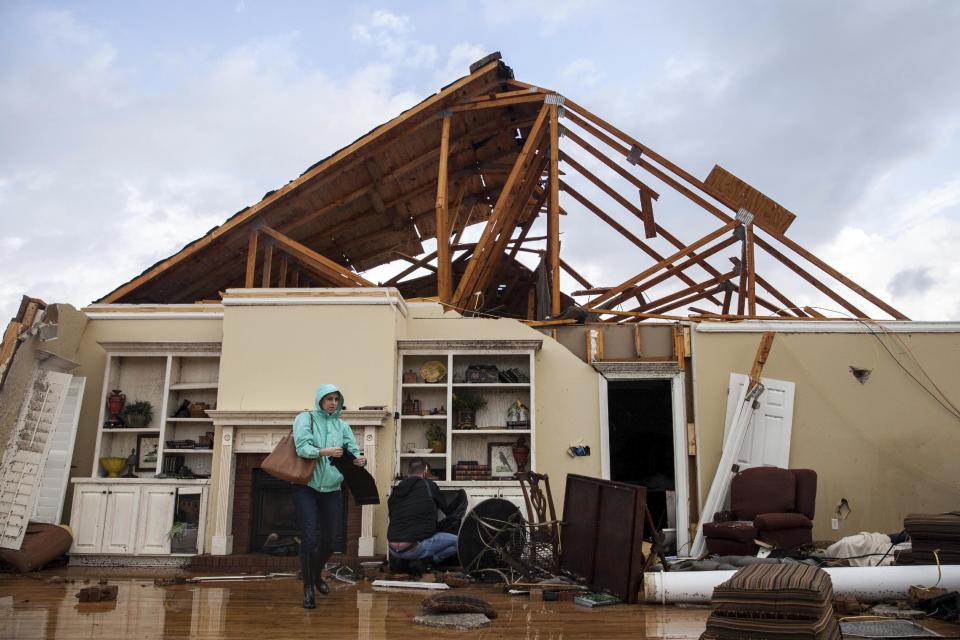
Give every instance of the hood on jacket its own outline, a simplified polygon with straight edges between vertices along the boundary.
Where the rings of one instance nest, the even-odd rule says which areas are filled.
[[[335,384],[321,384],[318,388],[315,395],[315,409],[318,414],[325,415],[321,407],[321,401],[323,397],[331,393],[337,393],[339,397],[338,403],[336,408],[332,414],[329,415],[334,418],[339,418],[341,412],[344,405],[344,398],[342,393]]]
[[[410,494],[414,489],[418,487],[422,479],[420,476],[407,476],[394,487],[391,493],[391,499],[394,494],[399,498],[403,498]]]

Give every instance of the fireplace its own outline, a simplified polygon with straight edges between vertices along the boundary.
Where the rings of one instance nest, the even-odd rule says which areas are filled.
[[[208,521],[212,527],[211,554],[217,556],[261,552],[265,538],[281,524],[296,534],[295,520],[281,512],[272,511],[274,505],[272,500],[255,501],[254,496],[254,472],[259,471],[262,462],[284,436],[290,433],[290,427],[299,410],[208,410],[208,415],[213,419],[216,431],[214,475],[212,481],[215,487],[215,501],[208,512]],[[372,557],[376,540],[373,534],[374,505],[358,506],[345,489],[344,494],[344,516],[337,544],[347,558]],[[368,460],[367,470],[377,477],[377,432],[391,416],[386,409],[373,410],[343,411],[340,417],[352,427],[357,441]],[[266,531],[254,528],[254,508],[259,508],[257,519],[269,525]],[[266,486],[268,494],[277,489]]]
[[[276,533],[280,539],[300,536],[292,496],[290,483],[274,478],[260,468],[254,468],[252,474],[251,509],[249,547],[251,552],[260,552],[271,533]],[[344,499],[344,507],[335,536],[333,549],[334,553],[344,553],[346,549],[347,525],[349,519],[347,501]]]

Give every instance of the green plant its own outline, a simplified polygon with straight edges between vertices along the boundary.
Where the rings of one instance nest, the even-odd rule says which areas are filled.
[[[189,528],[187,522],[177,522],[172,523],[173,524],[167,533],[167,537],[171,540],[180,536]]]
[[[429,443],[445,441],[446,437],[445,429],[438,425],[433,425],[427,429],[425,434],[427,442]]]
[[[147,426],[153,418],[153,405],[145,400],[137,400],[136,402],[132,402],[123,408],[122,414],[124,422],[130,425],[133,423],[143,427]]]
[[[469,391],[462,391],[453,395],[453,409],[458,410],[478,411],[486,406],[487,402],[485,397],[477,393]]]

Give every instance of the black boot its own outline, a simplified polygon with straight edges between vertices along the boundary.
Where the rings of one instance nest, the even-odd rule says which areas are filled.
[[[321,558],[321,554],[319,552],[315,552],[312,556],[313,575],[314,579],[313,583],[319,593],[323,595],[329,594],[330,588],[326,581],[323,578],[323,570],[324,570],[327,558]]]
[[[312,554],[308,553],[300,553],[300,560],[304,594],[303,605],[304,609],[312,609],[316,607],[313,579],[314,573]]]

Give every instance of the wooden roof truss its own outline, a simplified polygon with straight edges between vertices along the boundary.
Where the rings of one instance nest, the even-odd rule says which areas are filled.
[[[582,306],[607,322],[632,322],[652,318],[744,319],[822,319],[832,314],[795,303],[758,273],[755,257],[761,251],[844,309],[841,314],[865,319],[864,301],[897,320],[907,317],[784,235],[795,215],[717,165],[705,181],[697,178],[580,105],[552,91],[517,81],[496,54],[472,66],[472,73],[321,162],[295,180],[103,298],[99,302],[183,302],[211,298],[227,287],[373,287],[360,272],[399,259],[409,265],[382,285],[421,295],[426,291],[450,308],[533,319],[539,303],[539,317],[559,317],[572,299],[559,291],[561,268],[584,288],[572,293],[586,298]],[[571,212],[591,214],[639,250],[637,274],[614,286],[594,286],[560,256],[561,196]],[[664,187],[697,205],[717,221],[717,227],[699,238],[683,241],[663,226],[668,219],[653,212]],[[536,301],[537,272],[517,265],[519,253],[538,254],[550,289],[546,300]],[[618,178],[612,181],[591,170],[576,158],[591,158]],[[570,183],[582,184],[604,195],[606,210]],[[462,243],[464,230],[474,225],[483,225],[477,242]],[[547,218],[545,236],[528,235],[540,216]],[[625,215],[642,230],[642,238],[616,219]],[[422,241],[437,237],[437,249],[425,253]]]

